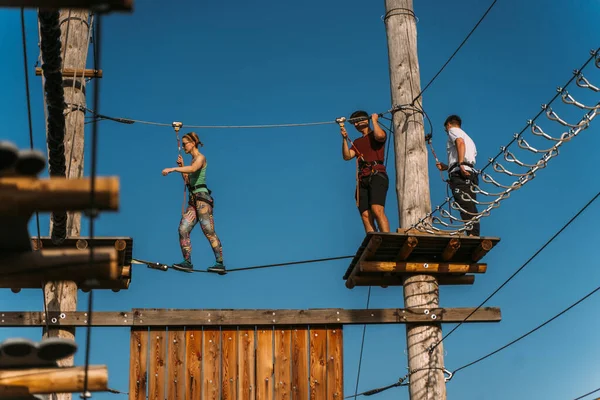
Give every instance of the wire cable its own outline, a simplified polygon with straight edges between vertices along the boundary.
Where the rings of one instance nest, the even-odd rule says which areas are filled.
[[[478,363],[488,358],[509,347],[533,333],[540,329],[561,316],[600,290],[600,285],[577,301],[562,311],[538,326],[505,345],[481,357],[476,360],[462,366],[453,371],[453,374],[455,374],[459,371],[469,367]]]
[[[458,47],[450,57],[444,64],[440,69],[421,91],[413,100],[411,103],[413,105],[416,100],[422,96],[422,95],[436,79],[450,62],[467,41],[491,10],[496,4],[497,0],[494,0],[488,8],[483,15]]]
[[[588,201],[586,205],[582,208],[540,248],[506,280],[495,290],[479,305],[462,321],[443,337],[440,341],[431,347],[429,351],[430,355],[433,350],[455,331],[486,303],[506,285],[532,261],[550,244],[573,222],[600,196],[600,191],[593,198]]]
[[[361,368],[363,356],[363,352],[367,325],[365,323],[363,326],[362,338],[361,343],[359,360],[358,367],[356,383],[355,392],[355,398],[358,394],[358,390],[361,371]],[[369,309],[371,293],[372,286],[369,286],[366,307],[366,309]]]
[[[97,211],[95,205],[95,193],[97,169],[98,126],[97,122],[92,124],[91,155],[91,179],[90,202],[89,219],[90,255],[89,262],[91,267],[93,267],[94,245],[94,237],[95,219],[97,215]],[[92,397],[88,392],[88,384],[90,357],[93,301],[93,295],[94,291],[92,287],[89,292],[88,303],[88,319],[86,339],[85,364],[85,369],[83,391],[83,397]],[[100,12],[97,17],[96,25],[97,35],[95,43],[98,57],[94,57],[94,69],[99,70],[100,64],[101,46],[100,48],[101,38],[101,25],[102,17]],[[99,110],[99,79],[95,79],[93,83],[93,106],[95,110]]]
[[[574,399],[575,400],[580,400],[588,396],[597,392],[600,392],[600,388],[599,388],[595,390],[594,390],[583,395]]]

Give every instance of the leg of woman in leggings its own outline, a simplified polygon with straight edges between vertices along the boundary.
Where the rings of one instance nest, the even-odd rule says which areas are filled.
[[[184,270],[189,270],[193,269],[193,265],[191,261],[191,255],[192,249],[190,235],[192,230],[198,221],[196,208],[190,204],[189,204],[181,219],[178,230],[179,232],[179,239],[181,250],[184,260],[181,262],[173,265],[174,268]]]
[[[208,268],[209,271],[225,273],[225,267],[223,264],[223,254],[221,242],[215,231],[214,225],[213,210],[211,205],[201,200],[196,200],[196,208],[199,221],[203,232],[210,244],[213,250],[216,262],[213,266]]]

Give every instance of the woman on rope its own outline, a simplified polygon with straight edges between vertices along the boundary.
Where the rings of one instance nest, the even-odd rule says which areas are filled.
[[[173,268],[190,272],[193,268],[191,261],[191,246],[190,233],[199,220],[203,232],[212,247],[216,262],[208,271],[226,274],[226,269],[223,263],[222,245],[214,229],[213,210],[214,202],[206,185],[206,174],[207,162],[205,156],[198,151],[199,146],[203,146],[196,133],[191,132],[184,135],[181,142],[185,153],[192,155],[192,162],[190,166],[185,166],[181,154],[177,160],[178,167],[172,168],[166,168],[161,172],[165,176],[172,172],[177,172],[181,173],[189,191],[189,204],[181,219],[179,226],[179,237],[181,249],[184,260],[177,264],[173,264]]]

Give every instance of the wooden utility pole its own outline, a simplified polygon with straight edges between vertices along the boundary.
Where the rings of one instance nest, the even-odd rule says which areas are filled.
[[[396,187],[399,210],[400,229],[407,229],[431,211],[427,155],[422,113],[408,109],[394,113],[394,132],[396,163]],[[387,34],[392,104],[397,105],[411,105],[412,101],[420,92],[420,75],[417,55],[416,22],[412,0],[385,0],[385,21]],[[446,400],[446,390],[443,370],[444,364],[443,345],[439,344],[430,355],[429,349],[441,339],[441,324],[407,324],[406,332],[410,378],[409,392],[411,400]],[[418,275],[406,276],[404,283],[404,308],[439,308],[439,289],[437,279],[434,275]],[[418,107],[423,99],[419,98],[414,104]]]
[[[66,104],[64,141],[66,165],[66,177],[70,179],[83,177],[84,161],[84,111],[86,107],[85,80],[80,73],[77,77],[70,74],[63,74],[64,99]],[[59,18],[61,34],[61,54],[63,62],[62,69],[79,70],[85,69],[89,44],[89,26],[90,14],[88,9],[61,9]],[[75,311],[77,307],[77,285],[70,281],[53,281],[46,284],[44,290],[48,311]],[[69,212],[67,222],[66,237],[75,237],[80,236],[81,222],[81,214],[77,212]],[[57,329],[51,328],[43,335],[50,337],[56,336],[65,338],[74,339],[75,333],[74,328],[63,328]],[[73,366],[73,356],[60,360],[60,366]],[[66,400],[71,399],[71,393],[57,395],[59,400]],[[52,220],[50,229],[52,232]]]

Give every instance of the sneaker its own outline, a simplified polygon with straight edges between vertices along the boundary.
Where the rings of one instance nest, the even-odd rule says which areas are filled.
[[[223,263],[224,262],[216,262],[213,266],[209,267],[208,270],[210,272],[216,272],[220,275],[224,275],[228,272],[226,272],[226,268]]]
[[[186,260],[182,261],[182,262],[175,264],[172,265],[173,268],[182,271],[190,272],[193,270],[193,266],[192,263]]]

